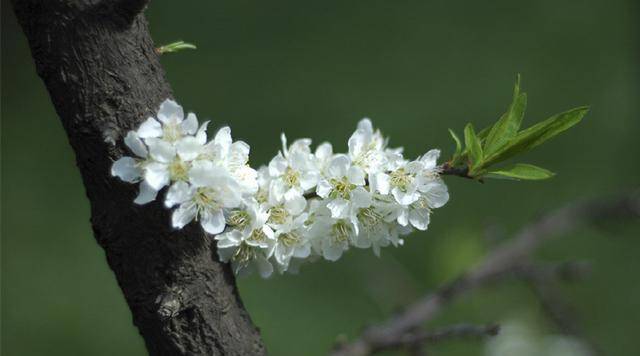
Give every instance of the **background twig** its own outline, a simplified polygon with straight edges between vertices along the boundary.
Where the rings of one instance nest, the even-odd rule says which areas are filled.
[[[334,356],[368,355],[379,350],[381,346],[396,343],[403,338],[406,333],[419,328],[432,319],[448,304],[460,296],[482,286],[514,274],[519,266],[527,262],[527,258],[541,243],[550,238],[567,232],[583,224],[604,219],[621,218],[638,218],[640,214],[640,197],[636,194],[628,194],[619,197],[604,199],[595,199],[568,205],[547,214],[521,229],[514,238],[504,243],[486,256],[482,262],[457,279],[414,303],[403,312],[378,325],[370,327],[364,331],[360,337],[350,343],[340,345],[333,352]]]

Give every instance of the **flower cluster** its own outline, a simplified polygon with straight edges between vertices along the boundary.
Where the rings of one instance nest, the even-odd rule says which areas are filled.
[[[185,119],[182,108],[175,101],[167,100],[160,106],[157,118],[149,118],[137,129],[126,134],[125,143],[136,157],[124,157],[113,163],[112,174],[127,182],[140,184],[140,192],[134,203],[143,204],[155,200],[159,191],[168,186],[163,204],[172,210],[172,227],[180,229],[195,219],[216,240],[220,259],[231,264],[238,275],[255,269],[264,277],[269,277],[276,268],[279,272],[295,271],[302,262],[323,258],[335,262],[350,248],[371,248],[377,256],[381,247],[403,245],[402,237],[414,229],[427,230],[431,211],[444,205],[449,197],[446,186],[440,178],[437,162],[439,151],[434,149],[414,160],[404,159],[401,148],[387,148],[387,141],[378,130],[374,130],[369,119],[362,119],[348,141],[348,153],[334,153],[331,143],[322,143],[312,151],[310,139],[298,139],[289,144],[283,133],[281,151],[265,166],[255,170],[248,165],[249,145],[241,141],[233,141],[228,127],[220,128],[211,141],[207,140],[207,122],[199,126],[196,116],[190,112]]]

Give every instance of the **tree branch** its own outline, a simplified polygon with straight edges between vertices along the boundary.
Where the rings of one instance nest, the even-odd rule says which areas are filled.
[[[172,95],[167,83],[144,18],[140,13],[147,1],[41,0],[13,0],[14,10],[28,40],[38,73],[46,86],[73,149],[91,207],[91,222],[96,240],[104,249],[109,265],[114,272],[133,315],[133,321],[143,337],[150,355],[263,355],[265,351],[258,331],[253,324],[238,295],[233,274],[228,265],[218,262],[214,241],[194,225],[176,231],[169,226],[170,214],[159,201],[142,207],[133,204],[136,188],[111,177],[110,168],[113,161],[128,153],[122,142],[123,136],[149,116],[154,115],[160,103]],[[132,17],[124,22],[122,12],[112,6],[120,6]]]
[[[440,167],[440,175],[447,176],[447,175],[452,176],[456,176],[469,179],[474,179],[474,177],[470,176],[469,175],[469,168],[468,166],[458,167],[454,167],[450,166],[447,162],[441,166]]]
[[[636,192],[620,197],[605,199],[596,199],[568,205],[543,216],[536,221],[520,230],[514,238],[504,243],[484,258],[482,262],[457,279],[414,303],[403,312],[378,325],[370,327],[364,331],[360,337],[350,343],[343,344],[336,348],[331,355],[342,356],[369,355],[383,345],[391,344],[402,338],[406,333],[419,328],[425,323],[431,320],[448,304],[457,298],[475,289],[514,274],[518,268],[541,243],[554,236],[563,234],[580,225],[605,219],[637,219],[640,215],[640,197]]]
[[[567,263],[551,268],[542,268],[531,266],[525,266],[519,269],[518,275],[527,283],[538,300],[543,312],[554,325],[561,334],[574,336],[580,339],[585,346],[589,348],[591,355],[601,355],[602,353],[599,347],[583,332],[576,314],[567,301],[562,296],[557,287],[557,280],[571,280],[583,277],[589,267],[583,263]]]
[[[408,349],[420,349],[426,344],[432,344],[451,339],[460,338],[478,338],[498,335],[500,328],[497,324],[480,325],[464,324],[457,324],[430,331],[421,331],[409,332],[394,340],[389,340],[389,343],[376,345],[376,348],[371,350],[371,353],[403,348]]]

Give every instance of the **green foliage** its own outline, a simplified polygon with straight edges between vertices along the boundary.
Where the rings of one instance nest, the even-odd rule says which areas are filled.
[[[553,172],[537,166],[528,164],[523,164],[521,163],[498,170],[488,172],[486,177],[493,178],[500,178],[518,180],[540,180],[549,178],[555,175]]]
[[[454,165],[458,163],[458,161],[462,155],[462,144],[459,138],[452,129],[449,129],[449,132],[453,140],[455,141],[456,145],[456,149],[451,161],[452,161]]]
[[[197,47],[193,44],[182,41],[177,41],[175,42],[161,46],[157,48],[157,52],[160,54],[176,52],[186,49],[197,49]]]
[[[468,123],[464,130],[465,144],[468,149],[469,165],[470,171],[474,171],[482,165],[483,157],[483,151],[480,139],[476,134],[472,124]]]
[[[518,74],[514,88],[512,101],[506,111],[496,123],[477,134],[471,124],[467,124],[464,131],[465,149],[462,149],[460,140],[450,128],[449,132],[456,143],[456,150],[452,158],[448,163],[449,168],[464,164],[468,170],[468,175],[474,179],[491,178],[502,178],[520,180],[538,180],[551,178],[554,174],[546,169],[528,164],[517,164],[504,168],[493,169],[493,166],[516,156],[527,152],[575,125],[585,116],[589,108],[585,106],[579,107],[557,114],[526,129],[520,131],[527,103],[526,93],[520,93],[520,77]]]
[[[520,77],[518,74],[514,90],[513,99],[506,113],[490,128],[485,141],[485,149],[487,156],[489,156],[502,148],[510,142],[514,138],[518,131],[522,122],[526,108],[527,98],[525,93],[520,93]]]

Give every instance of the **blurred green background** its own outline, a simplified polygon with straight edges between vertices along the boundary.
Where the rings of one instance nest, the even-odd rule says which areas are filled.
[[[559,173],[553,180],[534,183],[492,181],[483,185],[448,177],[452,201],[434,214],[429,232],[409,235],[404,248],[384,250],[380,259],[368,251],[352,251],[337,263],[317,263],[304,268],[300,275],[278,276],[266,281],[254,276],[239,281],[242,296],[272,355],[322,355],[340,335],[353,336],[366,324],[378,321],[472,265],[492,246],[483,233],[489,226],[498,227],[505,237],[537,215],[572,200],[630,189],[640,182],[638,153],[640,74],[640,8],[634,0],[544,1],[206,1],[178,2],[156,0],[146,12],[157,45],[183,39],[197,44],[198,50],[165,55],[162,60],[176,97],[186,108],[214,121],[214,126],[230,124],[235,137],[251,143],[253,165],[264,163],[279,149],[279,133],[284,130],[290,138],[309,136],[317,143],[327,139],[342,150],[358,119],[367,116],[412,157],[437,146],[450,155],[452,146],[446,128],[460,129],[469,120],[479,128],[498,118],[508,104],[516,73],[521,73],[530,104],[525,124],[585,103],[593,107],[584,122],[561,137],[522,158]],[[88,204],[71,149],[41,81],[36,75],[27,44],[7,1],[2,0],[2,355],[142,355],[146,353],[119,288],[90,229]],[[538,254],[544,260],[590,260],[595,272],[588,281],[567,286],[565,291],[580,315],[588,334],[610,355],[639,355],[640,287],[636,274],[640,269],[640,228],[636,223],[598,228],[584,228],[549,244]],[[516,282],[498,288],[480,291],[454,305],[435,324],[465,321],[483,323],[521,318],[543,333],[554,333],[527,288]],[[433,355],[480,355],[485,352],[481,341],[450,341],[434,347]]]

